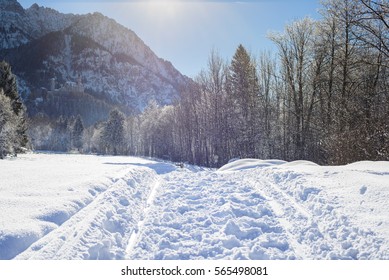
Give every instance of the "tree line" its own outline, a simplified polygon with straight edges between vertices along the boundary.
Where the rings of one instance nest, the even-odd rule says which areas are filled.
[[[287,25],[283,32],[274,32],[268,35],[277,48],[277,55],[262,51],[256,58],[246,50],[244,46],[239,45],[230,61],[221,58],[217,51],[211,51],[207,66],[186,88],[182,89],[180,99],[170,106],[160,106],[152,100],[142,114],[126,116],[116,110],[111,111],[109,119],[83,129],[77,141],[73,140],[76,119],[69,120],[64,125],[64,120],[48,121],[39,120],[30,129],[31,141],[36,144],[49,134],[53,139],[46,139],[49,147],[54,148],[55,139],[65,133],[65,150],[77,149],[87,153],[91,152],[148,156],[214,167],[221,166],[233,158],[275,158],[287,160],[307,159],[322,164],[343,164],[360,160],[387,160],[389,156],[389,94],[388,90],[389,28],[389,5],[387,0],[325,0],[322,5],[320,21],[305,18]]]
[[[342,164],[360,160],[387,160],[389,156],[389,96],[388,87],[389,5],[387,1],[357,0],[328,0],[323,2],[321,19],[317,21],[307,18],[301,19],[286,26],[283,32],[268,34],[278,49],[277,57],[265,52],[255,58],[240,44],[230,62],[223,60],[214,50],[210,55],[207,68],[198,75],[194,83],[183,90],[180,101],[172,106],[162,107],[151,104],[140,117],[131,123],[140,123],[134,137],[141,138],[133,143],[141,143],[137,151],[144,155],[169,158],[209,166],[219,166],[236,157],[277,158],[288,160],[306,159],[322,164]]]

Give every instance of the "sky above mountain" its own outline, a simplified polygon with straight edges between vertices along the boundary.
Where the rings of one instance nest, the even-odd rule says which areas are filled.
[[[286,24],[307,16],[314,18],[319,18],[320,0],[263,0],[253,1],[191,0],[187,1],[181,0],[118,0],[114,1],[104,0],[84,0],[80,1],[70,0],[18,0],[25,9],[36,3],[41,6],[49,7],[64,13],[84,14],[94,12],[100,12],[132,30],[159,56],[172,62],[175,67],[184,74],[193,78],[201,69],[206,67],[208,57],[211,49],[216,49],[225,59],[230,59],[239,44],[243,44],[254,56],[258,56],[261,51],[274,50],[274,45],[267,37],[268,31],[282,31]]]

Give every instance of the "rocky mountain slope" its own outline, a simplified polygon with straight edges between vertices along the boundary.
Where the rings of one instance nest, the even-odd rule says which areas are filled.
[[[26,100],[37,97],[43,88],[50,88],[51,79],[55,78],[55,89],[67,83],[81,81],[87,94],[110,104],[119,104],[129,111],[138,111],[143,109],[152,98],[161,104],[168,104],[178,97],[180,89],[188,83],[189,79],[176,70],[171,63],[160,58],[132,31],[119,24],[113,20],[98,13],[84,15],[64,14],[49,8],[40,7],[36,3],[26,10],[15,0],[0,0],[0,58],[10,62],[13,68],[13,72],[18,76],[19,90]],[[37,104],[34,99],[28,104]]]

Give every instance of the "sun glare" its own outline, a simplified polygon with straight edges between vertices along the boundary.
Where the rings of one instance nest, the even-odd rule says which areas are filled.
[[[182,2],[175,0],[147,0],[149,1],[144,1],[146,8],[150,14],[150,16],[157,17],[162,20],[172,20],[178,15]]]

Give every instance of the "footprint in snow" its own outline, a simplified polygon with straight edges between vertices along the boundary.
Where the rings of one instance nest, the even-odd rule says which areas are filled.
[[[360,194],[363,195],[366,193],[367,189],[367,187],[366,186],[362,186],[360,189]]]

